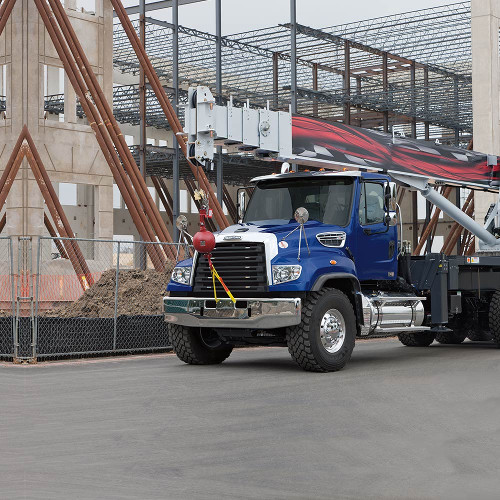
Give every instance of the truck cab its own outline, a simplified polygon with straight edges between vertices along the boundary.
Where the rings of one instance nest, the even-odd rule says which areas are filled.
[[[169,325],[174,350],[181,359],[192,364],[222,363],[235,345],[286,345],[293,358],[302,368],[312,371],[334,371],[343,367],[351,356],[356,337],[405,330],[412,334],[425,332],[423,302],[409,282],[398,274],[399,251],[397,218],[395,211],[395,192],[388,176],[382,174],[350,171],[338,172],[291,172],[252,179],[253,192],[241,221],[215,234],[216,246],[210,256],[214,266],[233,296],[234,301],[213,276],[206,255],[195,253],[194,257],[177,263],[168,286],[169,296],[164,299],[165,318]]]

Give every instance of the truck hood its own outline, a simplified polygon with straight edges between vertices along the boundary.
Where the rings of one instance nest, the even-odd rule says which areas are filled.
[[[241,223],[232,225],[215,235],[239,235],[261,233],[272,235],[279,239],[287,234],[298,226],[297,222],[294,220],[285,221],[287,220],[278,220],[261,221],[263,222]],[[333,226],[328,226],[317,221],[312,220],[307,222],[305,225],[306,230],[311,230],[313,234],[324,231],[326,227],[330,230]],[[338,228],[338,230],[345,230],[345,228]]]

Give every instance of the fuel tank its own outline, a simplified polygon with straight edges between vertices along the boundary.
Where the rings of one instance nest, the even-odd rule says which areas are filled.
[[[423,303],[424,298],[405,293],[379,292],[369,294],[362,294],[363,313],[364,323],[361,327],[361,336],[380,333],[395,333],[403,331],[423,331],[430,328],[422,326],[425,317],[425,313]]]

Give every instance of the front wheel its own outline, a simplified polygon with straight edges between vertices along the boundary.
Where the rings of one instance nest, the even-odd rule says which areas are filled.
[[[302,319],[300,324],[287,328],[287,343],[289,352],[297,364],[307,371],[320,372],[338,371],[344,367],[350,358],[355,344],[356,328],[356,319],[351,302],[345,294],[336,289],[325,289],[319,292],[313,292],[304,302],[302,308]]]
[[[232,353],[233,346],[222,342],[215,331],[211,329],[188,327],[169,323],[168,326],[172,347],[178,358],[188,364],[199,365],[220,364]]]

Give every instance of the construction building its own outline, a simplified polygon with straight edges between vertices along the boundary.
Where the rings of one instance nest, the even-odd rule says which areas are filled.
[[[497,0],[464,2],[322,29],[302,25],[293,15],[278,26],[222,37],[220,19],[220,0],[216,2],[217,33],[212,34],[179,25],[176,12],[182,2],[165,2],[128,9],[129,13],[142,13],[133,24],[166,91],[181,116],[189,85],[209,85],[219,100],[264,107],[268,102],[272,109],[291,109],[295,113],[376,129],[395,134],[473,148],[484,153],[500,154],[500,143],[498,41],[500,4]],[[93,132],[33,1],[18,0],[0,38],[0,108],[2,112],[0,166],[3,170],[24,124],[28,126],[76,236],[86,238],[141,239]],[[117,21],[110,1],[98,0],[84,8],[74,0],[67,0],[64,7],[108,101],[113,103],[113,111],[170,234],[175,238],[174,220],[181,212],[187,215],[192,226],[197,225],[197,203],[193,197],[196,182],[177,146],[164,112],[146,77],[121,23]],[[236,187],[245,186],[250,178],[279,168],[230,146],[219,149],[212,169],[206,172],[230,222],[237,219],[235,201]],[[25,160],[7,200],[5,234],[17,236],[47,234],[44,200]],[[415,193],[401,193],[405,223],[403,238],[411,241],[414,249],[432,214],[432,207]],[[428,247],[440,252],[454,223],[446,217],[440,218]],[[473,196],[475,218],[483,219],[492,200],[482,192]],[[172,24],[155,18],[154,6],[174,9]],[[455,189],[449,196],[461,207],[470,194]],[[453,251],[465,251],[465,241],[459,241]]]

